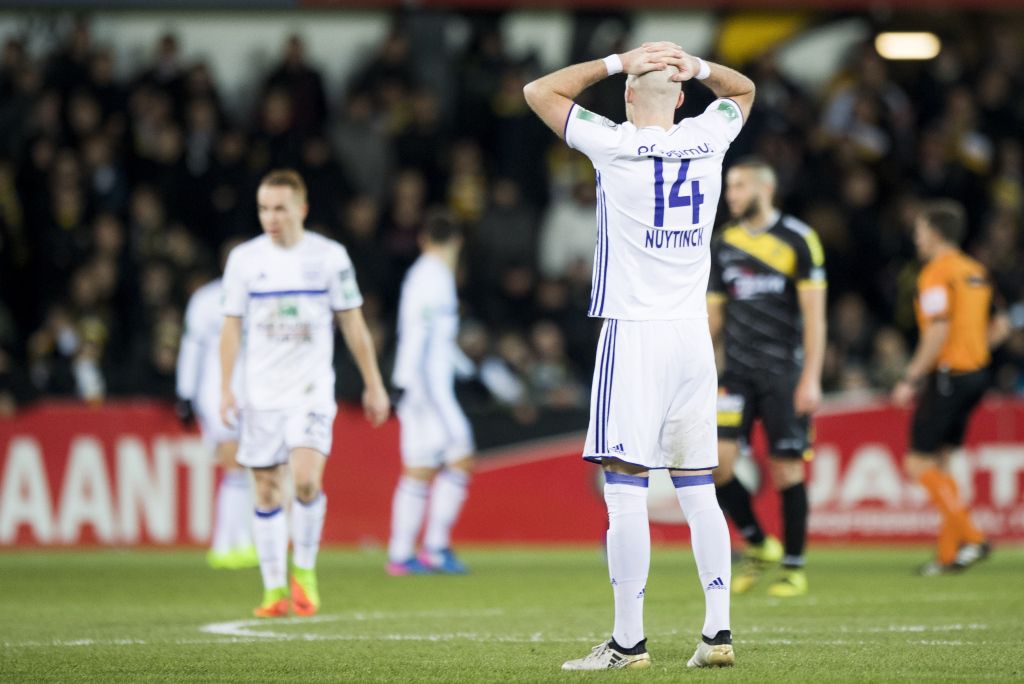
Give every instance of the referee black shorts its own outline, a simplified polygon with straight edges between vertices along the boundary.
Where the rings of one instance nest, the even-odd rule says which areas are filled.
[[[718,414],[718,435],[720,440],[750,440],[750,434],[754,420],[760,417],[767,436],[772,456],[810,460],[813,456],[811,419],[808,415],[796,415],[793,398],[800,373],[799,367],[795,367],[782,374],[725,372],[719,381]]]
[[[956,447],[962,445],[970,415],[979,403],[989,386],[989,373],[987,368],[976,371],[959,373],[947,371],[936,371],[928,376],[912,420],[911,437],[911,450],[923,454],[936,454],[944,447]]]

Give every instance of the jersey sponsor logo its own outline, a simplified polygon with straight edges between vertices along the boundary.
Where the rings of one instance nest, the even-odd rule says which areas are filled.
[[[284,299],[254,312],[254,328],[267,339],[276,342],[311,342],[313,338],[313,325],[308,321],[302,320],[300,306],[295,299]]]
[[[609,451],[614,453],[623,454],[625,453],[624,445],[621,443],[609,447]]]
[[[652,249],[674,249],[688,247],[698,247],[703,245],[704,228],[696,228],[691,230],[673,231],[647,229],[645,239],[645,248]]]
[[[594,123],[599,123],[609,128],[617,128],[619,125],[605,117],[601,116],[581,107],[577,107],[577,118],[586,121]]]
[[[732,121],[738,118],[739,114],[732,103],[722,101],[714,111],[727,119],[727,120]]]
[[[338,279],[341,284],[342,294],[345,299],[350,301],[359,297],[359,291],[353,267],[347,267],[338,272]]]
[[[706,142],[690,148],[680,149],[658,150],[656,143],[649,146],[643,145],[637,148],[637,156],[647,156],[656,154],[661,157],[672,158],[697,157],[710,155],[715,153],[715,148],[709,143]]]
[[[768,274],[757,274],[741,266],[730,266],[723,271],[722,278],[729,288],[733,299],[748,299],[767,294],[779,294],[784,292],[786,287],[786,279],[784,275]]]

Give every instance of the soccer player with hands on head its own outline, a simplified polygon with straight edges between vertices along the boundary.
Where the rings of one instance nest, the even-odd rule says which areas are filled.
[[[731,558],[728,528],[715,495],[712,472],[718,463],[716,425],[717,376],[707,317],[706,296],[710,266],[709,246],[722,184],[722,160],[741,129],[754,100],[754,83],[734,70],[696,58],[671,42],[652,42],[625,53],[570,66],[526,84],[524,94],[529,107],[559,136],[590,159],[597,173],[597,236],[589,316],[604,319],[593,378],[590,422],[582,458],[602,465],[605,477],[604,495],[609,515],[607,552],[615,609],[611,639],[596,646],[588,656],[563,663],[566,671],[649,667],[643,623],[643,608],[651,551],[647,506],[648,476],[650,469],[669,469],[680,506],[689,523],[700,583],[705,595],[705,618],[698,647],[686,665],[693,667],[733,665],[734,657],[729,617]],[[624,93],[627,121],[619,124],[579,106],[573,100],[586,88],[620,71],[627,74]],[[684,101],[681,83],[696,79],[718,97],[702,114],[675,123],[675,111]]]
[[[362,299],[349,256],[341,244],[305,230],[303,223],[308,212],[305,183],[292,169],[267,173],[257,190],[258,215],[264,234],[233,249],[228,259],[223,282],[224,323],[221,334],[221,417],[228,425],[240,422],[239,463],[252,470],[256,503],[253,530],[264,586],[264,599],[254,612],[259,617],[315,614],[321,603],[314,569],[328,500],[322,490],[322,474],[331,450],[336,407],[333,359],[335,321],[364,381],[363,405],[367,419],[377,427],[389,417],[390,404],[378,366],[374,345],[361,311]],[[290,469],[295,493],[288,523],[284,508],[285,469]],[[241,391],[237,400],[233,390],[234,372],[245,331]],[[289,592],[287,559],[290,535],[293,551]]]

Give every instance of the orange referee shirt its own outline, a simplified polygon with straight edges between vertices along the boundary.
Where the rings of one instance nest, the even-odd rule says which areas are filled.
[[[919,328],[923,331],[935,320],[948,320],[950,325],[948,336],[938,358],[938,366],[957,372],[975,371],[988,365],[990,358],[988,339],[989,316],[992,297],[992,288],[985,267],[959,250],[953,250],[940,255],[928,263],[919,274],[915,306]]]

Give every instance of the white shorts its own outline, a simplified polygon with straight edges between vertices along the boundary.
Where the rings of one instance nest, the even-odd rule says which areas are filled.
[[[396,411],[400,424],[400,439],[402,462],[407,467],[439,467],[472,455],[476,449],[472,429],[452,390],[441,392],[428,392],[424,390],[407,390],[399,402]]]
[[[237,462],[243,466],[253,468],[264,468],[288,463],[290,451],[299,448],[309,448],[329,457],[332,443],[334,419],[337,411],[336,403],[332,403],[293,409],[271,410],[242,410],[240,418],[240,436]]]
[[[197,406],[196,417],[204,443],[212,448],[222,443],[229,442],[235,442],[239,441],[240,431],[238,426],[232,427],[225,425],[221,419],[218,410],[211,410],[204,406]]]
[[[660,321],[623,321],[609,319],[604,322],[599,342],[592,389],[590,420],[583,456],[587,461],[600,462],[605,458],[612,458],[651,469],[701,470],[717,467],[717,375],[707,319]]]

